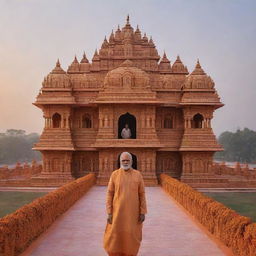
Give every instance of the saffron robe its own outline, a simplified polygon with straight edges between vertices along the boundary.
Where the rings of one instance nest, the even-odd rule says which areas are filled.
[[[125,170],[121,168],[112,172],[108,185],[106,207],[107,213],[113,215],[112,224],[107,223],[104,235],[104,248],[110,254],[137,255],[142,238],[142,228],[143,224],[139,221],[139,215],[148,213],[147,212],[144,183],[142,175],[139,171],[133,169]]]

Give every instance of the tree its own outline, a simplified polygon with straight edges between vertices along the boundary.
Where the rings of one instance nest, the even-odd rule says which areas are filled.
[[[8,129],[5,134],[0,136],[0,164],[12,164],[17,162],[18,161],[22,162],[29,161],[27,162],[34,160],[32,159],[41,160],[41,155],[39,152],[35,151],[32,150],[33,145],[39,140],[39,136],[37,133],[33,133],[26,135],[26,132],[23,130]]]
[[[236,161],[240,162],[251,163],[256,161],[256,132],[245,127],[243,131],[239,129],[234,133],[228,131],[224,132],[220,135],[218,139],[219,143],[223,146],[224,150],[223,152],[219,152],[215,154],[215,159],[219,160],[232,161]]]

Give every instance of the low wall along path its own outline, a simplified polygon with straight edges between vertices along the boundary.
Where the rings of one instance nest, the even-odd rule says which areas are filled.
[[[256,223],[252,223],[251,219],[243,216],[195,190],[188,185],[178,181],[163,173],[160,177],[161,187],[146,187],[146,196],[148,207],[148,212],[144,223],[142,244],[138,256],[219,256],[223,255],[256,256]],[[95,186],[96,179],[94,174],[90,174],[69,183],[22,207],[13,213],[6,216],[0,220],[0,256],[14,256],[18,255],[27,256],[81,256],[102,256],[106,255],[103,248],[103,237],[107,218],[105,206],[106,186]]]

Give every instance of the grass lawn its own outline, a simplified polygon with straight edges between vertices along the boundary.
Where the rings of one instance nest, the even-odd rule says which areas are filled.
[[[240,193],[242,192],[221,192],[213,193],[215,192],[211,192],[207,193],[203,193],[206,195],[222,203],[226,206],[234,210],[241,215],[246,216],[252,218],[253,221],[256,222],[256,193],[247,192]]]
[[[22,206],[31,202],[35,199],[44,195],[48,193],[46,192],[26,192],[8,191],[0,191],[0,218],[10,213],[14,212],[14,211]]]

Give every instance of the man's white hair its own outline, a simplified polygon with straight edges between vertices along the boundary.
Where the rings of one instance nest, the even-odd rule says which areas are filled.
[[[128,155],[130,159],[132,165],[132,155],[128,152],[122,152],[120,156],[120,162],[121,160],[124,155]]]

